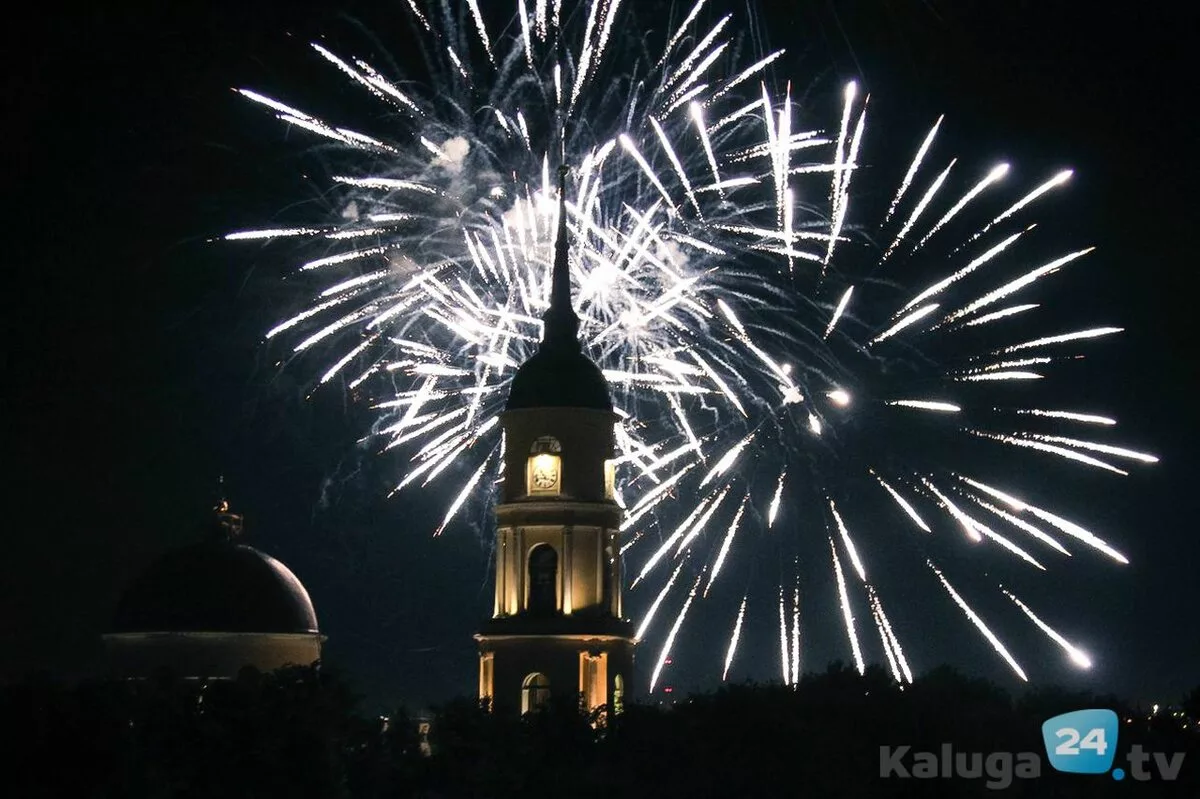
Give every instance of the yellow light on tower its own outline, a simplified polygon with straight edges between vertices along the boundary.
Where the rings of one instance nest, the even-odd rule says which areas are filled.
[[[556,494],[560,493],[561,475],[561,459],[558,455],[547,453],[541,453],[531,456],[528,462],[527,485],[529,494]]]

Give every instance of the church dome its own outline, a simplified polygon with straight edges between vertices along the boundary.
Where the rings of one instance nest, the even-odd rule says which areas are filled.
[[[312,634],[318,633],[317,618],[307,591],[298,579],[285,565],[256,549],[227,540],[209,540],[166,553],[132,583],[120,600],[114,624],[114,633],[169,632],[222,632]]]
[[[612,411],[612,406],[607,383],[601,370],[577,347],[543,347],[520,367],[512,381],[506,410],[546,407],[566,407]]]

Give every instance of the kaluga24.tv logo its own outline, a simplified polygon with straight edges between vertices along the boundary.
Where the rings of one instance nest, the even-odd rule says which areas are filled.
[[[1155,779],[1175,781],[1182,770],[1185,753],[1146,752],[1140,744],[1132,744],[1125,756],[1126,767],[1112,767],[1116,756],[1119,732],[1117,713],[1107,709],[1085,709],[1055,716],[1043,723],[1042,732],[1046,755],[1053,769],[1060,772],[1093,775],[1109,773],[1114,780],[1123,780],[1128,776],[1139,783]],[[880,746],[880,778],[921,779],[937,778],[986,779],[985,786],[990,789],[1008,788],[1015,779],[1032,779],[1042,776],[1041,756],[1034,752],[956,752],[951,744],[945,743],[936,751],[913,751],[911,746]]]
[[[1118,717],[1114,711],[1106,709],[1085,709],[1055,716],[1042,724],[1043,739],[1051,766],[1057,771],[1084,774],[1099,774],[1110,773],[1113,779],[1122,781],[1127,775],[1138,781],[1147,781],[1157,777],[1171,782],[1179,776],[1186,753],[1146,752],[1139,743],[1132,745],[1126,756],[1128,770],[1121,767],[1113,768],[1119,732]]]

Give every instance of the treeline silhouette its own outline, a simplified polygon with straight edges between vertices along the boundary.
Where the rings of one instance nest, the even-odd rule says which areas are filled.
[[[1112,698],[1038,687],[1014,698],[995,685],[942,667],[901,689],[879,668],[862,676],[838,663],[821,673],[807,675],[797,687],[743,683],[664,705],[629,703],[619,715],[581,713],[573,699],[560,699],[522,718],[491,714],[472,699],[457,699],[435,709],[426,739],[404,708],[384,718],[363,713],[349,684],[333,671],[315,666],[262,674],[247,668],[236,680],[199,683],[162,674],[154,680],[64,684],[34,678],[0,687],[0,720],[6,730],[0,795],[15,797],[329,797],[361,799],[380,797],[556,797],[657,797],[831,797],[974,796],[1087,797],[1200,796],[1200,686],[1178,704],[1153,715]],[[1058,775],[1045,760],[1041,722],[1060,712],[1096,707],[1117,710],[1121,719],[1117,766],[1134,742],[1150,752],[1186,753],[1177,780],[1116,781],[1108,775]],[[994,790],[1003,779],[880,777],[880,746],[902,746],[939,753],[947,742],[959,753],[1034,752],[1042,759],[1039,779],[1013,778],[1005,791]]]

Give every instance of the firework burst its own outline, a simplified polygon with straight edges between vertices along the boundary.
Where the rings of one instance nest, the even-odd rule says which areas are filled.
[[[995,486],[971,467],[989,447],[1018,450],[1119,473],[1122,460],[1153,461],[1151,456],[1072,432],[1113,423],[1098,413],[1025,399],[1052,367],[1117,327],[1059,330],[1029,292],[1089,253],[1086,247],[1029,264],[1033,208],[1070,178],[1067,171],[1013,195],[1006,164],[961,182],[958,161],[937,161],[940,119],[917,145],[916,156],[872,225],[851,189],[867,149],[866,102],[850,84],[833,125],[804,125],[787,87],[775,90],[766,73],[782,52],[742,60],[741,35],[729,16],[706,22],[700,0],[651,53],[640,38],[615,32],[639,28],[619,0],[596,0],[570,13],[557,2],[520,3],[510,24],[495,27],[476,4],[410,8],[426,63],[426,84],[315,43],[314,52],[391,112],[386,132],[353,128],[249,88],[239,93],[350,157],[332,179],[341,199],[337,217],[295,227],[238,231],[226,239],[304,243],[298,274],[312,289],[312,303],[266,333],[322,363],[319,379],[371,396],[379,417],[367,441],[401,459],[396,491],[454,477],[439,534],[496,481],[503,456],[498,420],[512,375],[541,338],[558,204],[550,169],[562,159],[576,167],[566,206],[581,336],[616,392],[625,544],[636,592],[653,583],[637,636],[663,635],[650,684],[653,689],[689,612],[721,590],[736,562],[774,559],[776,576],[738,585],[729,643],[711,667],[727,676],[755,613],[779,616],[783,680],[799,679],[807,563],[832,571],[850,648],[860,672],[868,656],[859,637],[869,616],[895,679],[910,682],[913,674],[872,569],[872,552],[895,541],[901,524],[943,547],[997,547],[1027,568],[1042,570],[1081,545],[1124,563],[1120,552],[1081,526]],[[933,560],[921,557],[950,599],[1021,678],[1016,660]],[[1080,664],[1088,658],[1006,588],[1014,608]],[[893,510],[886,536],[871,527]]]
[[[740,341],[755,369],[743,369],[729,383],[742,398],[743,425],[728,424],[739,416],[728,408],[713,428],[693,424],[694,435],[711,444],[706,475],[681,491],[696,498],[704,513],[657,540],[637,579],[650,578],[671,553],[679,557],[708,535],[715,553],[700,563],[716,574],[740,525],[758,533],[743,548],[775,563],[825,563],[832,567],[844,630],[856,669],[865,670],[863,631],[875,627],[883,660],[898,682],[912,682],[912,671],[875,581],[903,586],[912,574],[878,573],[870,562],[906,538],[915,555],[926,552],[988,558],[1007,557],[1020,568],[1043,571],[1082,550],[1127,563],[1120,551],[1086,528],[997,486],[980,472],[1079,465],[1125,476],[1125,463],[1155,463],[1155,456],[1101,440],[1086,431],[1113,427],[1115,419],[1060,404],[1065,391],[1040,389],[1063,366],[1081,359],[1094,340],[1121,332],[1111,325],[1064,330],[1047,308],[1027,300],[1040,284],[1081,263],[1092,247],[1047,254],[1029,215],[1071,176],[1066,170],[1025,188],[1010,185],[1008,164],[993,165],[967,176],[956,158],[938,157],[939,118],[919,142],[903,177],[871,223],[871,210],[855,215],[848,210],[867,143],[866,102],[853,83],[846,87],[838,131],[831,136],[825,211],[829,237],[808,244],[802,267],[779,262],[794,291],[788,314],[769,313],[751,303],[717,300],[729,338]],[[787,576],[758,599],[768,613],[777,593],[784,681],[798,678],[800,588],[789,589]],[[931,557],[920,556],[951,601],[1022,681],[1028,677],[1013,654],[966,599]],[[1092,660],[1008,590],[1001,590],[1077,667],[1090,668]],[[747,598],[739,591],[724,670],[727,675],[743,633]],[[1019,465],[1004,450],[1040,452],[1045,463]],[[789,128],[787,105],[776,110],[775,128]],[[771,536],[783,507],[789,534]],[[786,240],[788,250],[807,246],[793,237]],[[749,525],[742,512],[748,502],[753,511]],[[790,180],[777,194],[795,192]]]

